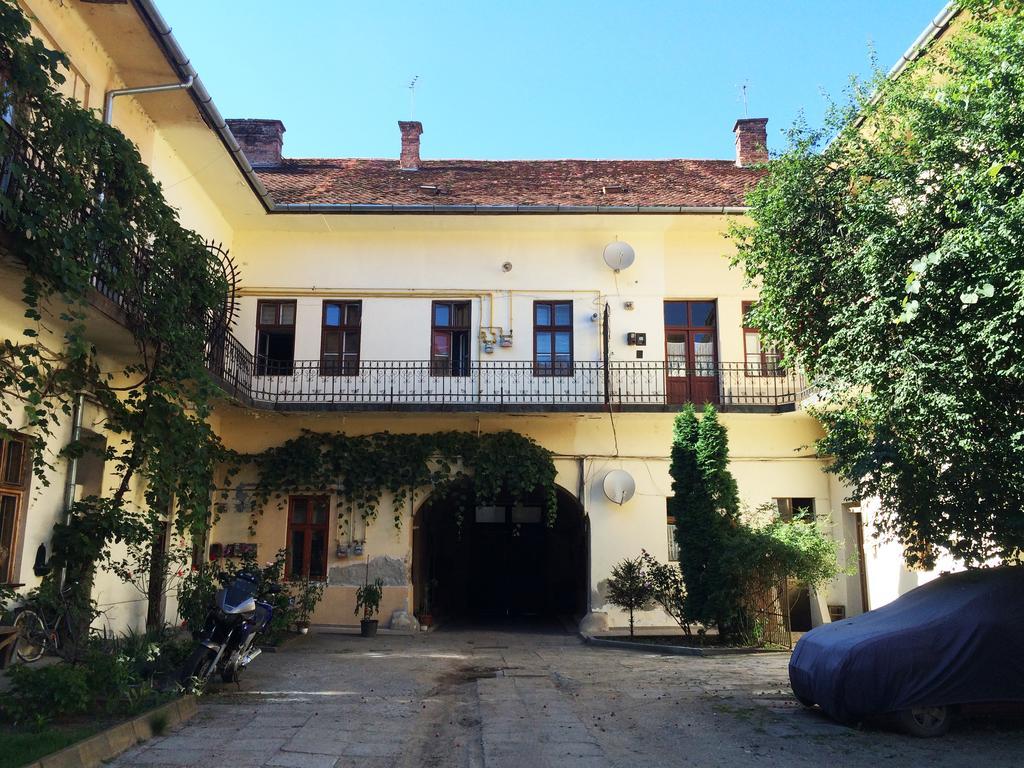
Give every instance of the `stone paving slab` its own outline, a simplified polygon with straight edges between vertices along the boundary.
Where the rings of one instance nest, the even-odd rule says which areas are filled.
[[[976,765],[992,768],[1024,765],[1024,723],[1020,721],[966,721],[943,740],[919,741],[876,727],[852,730],[798,705],[789,695],[785,655],[700,658],[594,648],[565,633],[507,633],[469,630],[369,639],[339,634],[307,635],[280,653],[261,657],[238,686],[211,686],[191,724],[128,751],[112,764],[117,768],[183,768],[224,765],[233,768],[456,768],[637,768],[641,766],[693,766],[710,767],[839,766],[849,768],[913,765],[942,768]]]

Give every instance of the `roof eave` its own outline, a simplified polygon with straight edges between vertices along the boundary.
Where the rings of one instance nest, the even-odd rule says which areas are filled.
[[[750,209],[745,206],[613,206],[551,205],[433,205],[411,204],[274,203],[267,212],[273,214],[369,214],[484,215],[579,215],[608,214],[681,215],[743,215]]]
[[[190,61],[152,0],[130,0],[168,60],[183,80],[192,78],[194,86],[188,91],[204,119],[218,135],[238,169],[268,214],[450,214],[463,215],[552,214],[676,214],[744,214],[748,209],[744,206],[656,206],[514,205],[464,205],[277,203],[252,167]]]

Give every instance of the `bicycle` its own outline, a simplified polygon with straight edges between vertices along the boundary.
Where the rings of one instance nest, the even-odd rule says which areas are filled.
[[[78,637],[80,626],[77,607],[69,600],[74,585],[68,585],[59,591],[58,596],[59,604],[50,622],[46,619],[47,610],[40,601],[34,600],[15,609],[13,625],[20,632],[15,649],[15,654],[23,663],[32,663],[41,658],[50,647],[55,653],[63,658],[69,658],[79,646]]]

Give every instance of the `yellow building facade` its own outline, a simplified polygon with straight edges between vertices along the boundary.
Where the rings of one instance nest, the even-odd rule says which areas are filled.
[[[898,550],[871,542],[871,514],[844,504],[846,492],[812,450],[821,428],[806,409],[816,395],[798,373],[780,368],[743,317],[757,293],[730,264],[729,223],[743,215],[743,193],[759,176],[750,165],[765,156],[765,120],[737,122],[737,157],[718,161],[594,161],[508,162],[420,160],[420,124],[403,122],[395,135],[395,158],[382,160],[291,160],[284,146],[284,126],[274,120],[224,121],[152,2],[101,3],[25,0],[37,34],[70,57],[68,93],[110,120],[136,143],[186,226],[229,249],[240,274],[237,316],[212,372],[225,389],[212,421],[226,446],[247,454],[280,444],[309,430],[345,434],[515,431],[551,450],[558,475],[558,524],[545,527],[538,506],[498,502],[469,509],[457,536],[446,521],[452,502],[422,489],[403,505],[393,526],[387,497],[375,523],[347,519],[335,486],[315,489],[267,505],[251,533],[248,506],[253,478],[243,472],[232,487],[200,556],[223,557],[254,544],[262,561],[285,549],[290,573],[327,582],[314,622],[354,625],[355,589],[368,578],[384,579],[383,623],[409,628],[421,620],[473,620],[549,614],[595,629],[623,626],[626,617],[604,599],[607,580],[615,563],[646,550],[662,561],[673,557],[666,501],[671,492],[668,459],[674,413],[686,402],[715,402],[729,431],[731,466],[745,504],[810,507],[841,542],[843,559],[860,558],[860,573],[839,578],[796,610],[807,623],[827,620],[827,605],[849,616],[888,601],[922,578],[904,570]],[[33,555],[63,513],[61,462],[48,486],[22,488],[7,579],[33,586]],[[111,626],[138,625],[145,614],[145,596],[103,575],[94,593]],[[14,340],[23,330],[17,260],[6,259],[0,333]],[[96,324],[100,352],[124,360],[115,328]],[[183,88],[109,97],[117,90],[177,83]],[[102,433],[102,413],[87,405],[85,426]],[[101,490],[107,478],[101,465],[82,474]],[[639,623],[661,627],[669,620],[659,611],[648,611]],[[628,499],[615,498],[622,481],[635,487]],[[69,424],[54,442],[67,442]]]

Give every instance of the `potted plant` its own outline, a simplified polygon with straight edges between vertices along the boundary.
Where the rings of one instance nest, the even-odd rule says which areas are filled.
[[[422,627],[430,627],[434,624],[431,610],[432,602],[432,595],[434,587],[437,583],[437,579],[429,579],[426,583],[422,603],[418,617],[417,617]]]
[[[295,599],[296,619],[295,623],[298,630],[301,634],[307,634],[310,626],[310,618],[323,595],[324,589],[324,583],[303,579],[299,584]]]
[[[371,637],[376,636],[378,621],[374,616],[378,613],[382,596],[383,580],[379,578],[371,583],[367,582],[357,590],[355,611],[357,615],[362,609],[363,615],[360,623],[362,637]]]

